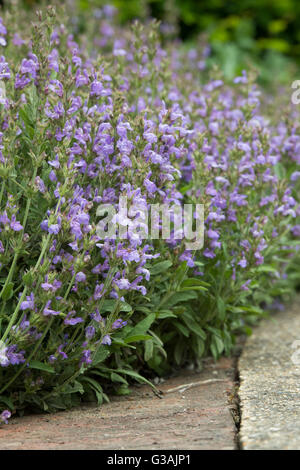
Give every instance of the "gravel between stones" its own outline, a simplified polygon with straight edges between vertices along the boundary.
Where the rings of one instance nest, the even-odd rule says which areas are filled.
[[[271,319],[263,320],[259,326],[255,328],[253,334],[247,341],[239,361],[240,385],[239,393],[241,414],[240,441],[241,448],[248,450],[257,450],[300,449],[300,296],[293,306],[286,311],[275,314]],[[298,346],[294,341],[299,341]]]

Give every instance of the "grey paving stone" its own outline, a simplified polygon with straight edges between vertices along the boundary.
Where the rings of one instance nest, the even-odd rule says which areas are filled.
[[[248,450],[279,449],[300,449],[300,298],[298,298],[294,305],[285,311],[276,314],[269,319],[263,320],[246,343],[239,361],[240,386],[239,391],[241,415],[240,440],[241,447]]]

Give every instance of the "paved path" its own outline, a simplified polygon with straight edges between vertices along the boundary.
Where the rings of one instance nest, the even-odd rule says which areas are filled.
[[[211,360],[207,361],[204,370],[198,373],[186,371],[179,376],[168,380],[158,387],[165,392],[172,388],[198,381],[214,380],[197,387],[189,388],[182,393],[178,391],[166,394],[160,399],[153,395],[149,387],[143,386],[139,388],[135,387],[131,396],[114,398],[111,403],[98,408],[94,407],[83,407],[66,412],[61,412],[50,415],[45,414],[12,419],[9,424],[0,428],[0,449],[116,449],[172,449],[235,449],[235,428],[230,409],[230,400],[234,385],[234,360],[224,358],[215,365]]]
[[[247,341],[239,361],[239,370],[241,383],[239,392],[241,411],[240,443],[243,449],[272,449],[300,449],[300,298],[298,298],[293,307],[286,311],[276,314],[270,319],[265,320],[255,329],[253,334]],[[294,364],[292,359],[298,362],[298,365]],[[294,342],[298,340],[298,345]]]

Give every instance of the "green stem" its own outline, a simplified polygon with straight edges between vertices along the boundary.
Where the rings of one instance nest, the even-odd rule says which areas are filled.
[[[92,359],[92,362],[90,366],[92,366],[95,356],[99,348],[101,347],[104,336],[110,332],[111,326],[116,318],[119,312],[120,303],[120,299],[118,299],[118,301],[114,311],[110,316],[110,320],[106,325],[105,330],[101,335],[98,346],[94,352]],[[81,367],[77,372],[70,377],[58,387],[53,391],[44,397],[44,400],[55,394],[69,383],[75,380],[82,372]],[[109,273],[113,276],[115,269],[116,268],[111,267],[107,276],[106,281],[110,278]]]
[[[27,286],[25,286],[25,287],[14,312],[1,340],[2,341],[4,341],[8,335],[12,326],[14,325],[16,319],[22,302],[25,297],[28,290]],[[33,270],[33,274],[36,271],[44,255],[49,244],[49,242],[51,238],[51,234],[49,232],[45,242],[37,262]],[[59,207],[61,198],[60,198],[57,204],[55,215],[57,214]]]
[[[15,253],[12,264],[11,264],[9,272],[4,285],[2,289],[0,295],[0,299],[2,294],[11,280],[12,279],[15,268],[19,255],[19,251],[18,249]],[[26,225],[32,199],[33,198],[28,198],[27,200],[25,212],[22,224],[23,228],[24,229],[21,231],[21,235],[20,242],[22,238],[24,230]],[[6,302],[7,301],[3,301],[1,310],[0,315],[1,316],[2,315],[5,308]],[[32,184],[35,180],[37,172],[37,167],[36,169],[35,167],[34,172],[32,179]]]
[[[1,389],[0,394],[2,394],[16,379],[19,376],[26,366],[30,361],[36,352],[49,330],[53,322],[54,318],[52,317],[49,322],[43,334],[36,345],[34,349],[27,360],[26,361],[7,384]]]
[[[106,278],[104,284],[103,291],[106,292],[105,291],[112,279],[114,275],[115,271],[115,267],[111,266],[109,270]],[[67,353],[71,348],[79,331],[82,327],[80,323],[76,328],[71,338],[68,346],[66,350]],[[101,314],[101,309],[103,304],[106,297],[106,295],[104,294],[101,299],[98,306],[99,311]],[[93,324],[92,323],[91,321],[89,325]]]
[[[3,182],[2,183],[0,195],[0,207],[1,209],[1,204],[4,192],[5,186],[5,181]]]
[[[16,379],[24,369],[25,368],[27,363],[29,363],[33,356],[34,356],[40,345],[44,339],[50,328],[54,320],[54,317],[52,317],[49,322],[43,334],[36,345],[29,357],[19,370],[16,373],[10,381],[4,386],[0,392],[0,394],[6,390]],[[65,301],[67,297],[73,284],[76,274],[77,273],[74,273],[67,290],[64,296]],[[26,294],[26,286],[21,297],[18,304],[16,311],[15,311],[13,316],[14,316],[22,300],[21,300],[24,295],[24,291]],[[45,247],[48,244],[45,244],[44,249]],[[42,256],[43,251],[43,249],[41,254]],[[49,237],[48,235],[47,239],[47,241]],[[38,261],[36,265],[37,266],[38,265]],[[42,257],[41,255],[39,259]],[[10,330],[8,330],[7,335],[9,331]]]

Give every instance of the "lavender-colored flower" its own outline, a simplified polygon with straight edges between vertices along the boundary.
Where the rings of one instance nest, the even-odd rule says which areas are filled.
[[[48,359],[48,362],[52,364],[56,362],[55,361],[57,360],[57,357],[54,355],[50,355]]]
[[[24,310],[28,309],[30,310],[34,310],[35,306],[34,301],[34,294],[33,292],[29,295],[31,296],[26,296],[26,300],[22,302],[20,306],[20,310]]]
[[[85,330],[85,335],[87,339],[88,340],[92,339],[94,337],[95,333],[95,328],[92,326],[88,326]]]
[[[83,352],[82,356],[80,360],[80,366],[84,364],[91,364],[92,362],[91,351],[89,350],[83,350]]]
[[[101,344],[106,345],[111,345],[112,341],[109,335],[105,335],[102,340]]]
[[[48,231],[50,234],[54,234],[57,235],[60,231],[61,228],[59,224],[53,224],[49,226]]]
[[[78,272],[75,277],[75,280],[78,282],[85,282],[86,280],[86,275],[82,272]]]
[[[16,231],[20,231],[23,230],[23,226],[21,225],[19,221],[16,221],[16,216],[13,214],[11,218],[10,226],[12,230],[18,232]]]
[[[60,314],[61,313],[60,311],[56,311],[52,309],[49,308],[51,304],[51,300],[48,300],[43,310],[43,315],[46,316],[55,316]]]
[[[61,356],[63,360],[68,359],[68,355],[62,350],[64,346],[62,343],[58,348],[57,353]]]
[[[300,171],[296,171],[292,173],[291,178],[290,178],[292,182],[293,182],[297,181],[300,177]]]
[[[117,319],[112,325],[112,329],[118,329],[123,327],[127,325],[127,321],[123,321],[122,319]]]
[[[0,417],[2,421],[6,424],[8,424],[8,420],[11,416],[11,412],[9,410],[5,410],[1,413]]]
[[[9,345],[7,349],[7,353],[6,353],[10,364],[13,365],[17,365],[22,364],[25,362],[24,353],[26,352],[22,351],[17,351],[17,345]]]

